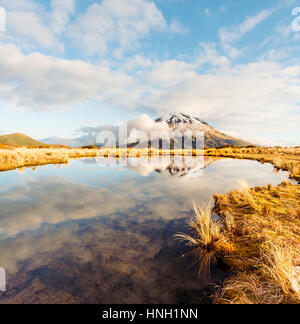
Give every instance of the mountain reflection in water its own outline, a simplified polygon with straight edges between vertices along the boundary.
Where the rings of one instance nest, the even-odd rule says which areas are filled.
[[[0,303],[189,303],[201,303],[201,292],[210,283],[197,277],[197,266],[189,267],[194,262],[193,257],[180,258],[189,251],[172,237],[175,233],[188,231],[185,226],[185,217],[192,212],[191,200],[208,201],[215,192],[226,192],[236,187],[239,179],[246,179],[251,186],[271,184],[277,184],[288,175],[284,172],[274,173],[270,165],[262,165],[252,161],[222,160],[195,158],[185,165],[186,160],[174,158],[168,162],[162,157],[132,161],[99,159],[74,160],[64,167],[44,166],[34,170],[26,169],[23,173],[13,171],[0,174],[0,264],[7,272],[7,292],[0,294]],[[227,274],[215,266],[212,270],[211,282],[223,279]]]

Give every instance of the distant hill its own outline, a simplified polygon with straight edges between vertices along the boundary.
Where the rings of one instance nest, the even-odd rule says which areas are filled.
[[[39,142],[23,134],[19,133],[13,133],[15,134],[1,135],[0,138],[0,144],[3,144],[11,146],[41,146],[46,144]]]

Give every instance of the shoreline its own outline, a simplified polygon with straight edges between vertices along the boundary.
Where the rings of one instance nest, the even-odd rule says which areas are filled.
[[[254,160],[263,163],[269,163],[273,165],[276,169],[289,172],[290,179],[300,182],[300,148],[284,148],[278,147],[262,148],[258,147],[248,148],[227,148],[205,149],[205,156],[209,156],[239,159]]]
[[[0,172],[14,170],[20,168],[51,164],[67,164],[71,159],[84,158],[93,158],[97,157],[114,158],[140,157],[151,156],[203,156],[203,150],[172,150],[144,149],[107,149],[73,148],[35,148],[19,147],[17,148],[11,147],[0,148]]]
[[[269,163],[279,170],[288,171],[292,180],[300,181],[300,148],[270,148],[248,147],[209,148],[203,150],[183,149],[175,150],[161,150],[152,148],[138,149],[131,148],[109,149],[71,148],[44,148],[10,147],[0,148],[0,172],[12,170],[19,168],[50,164],[62,164],[67,163],[71,159],[82,158],[107,157],[120,158],[150,156],[197,156],[218,157],[248,160],[254,160],[263,163]]]

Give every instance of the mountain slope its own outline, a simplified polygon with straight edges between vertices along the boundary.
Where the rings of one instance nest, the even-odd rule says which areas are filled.
[[[39,142],[23,134],[17,133],[13,134],[5,135],[0,136],[0,144],[3,144],[11,146],[37,146],[44,145],[44,143]]]
[[[205,147],[218,147],[226,145],[238,146],[249,145],[250,143],[240,139],[235,138],[225,134],[218,131],[203,120],[197,117],[194,117],[187,114],[179,113],[173,113],[157,119],[156,122],[159,123],[166,123],[172,130],[181,132],[186,131],[203,131],[205,135]],[[176,140],[180,141],[180,138]]]

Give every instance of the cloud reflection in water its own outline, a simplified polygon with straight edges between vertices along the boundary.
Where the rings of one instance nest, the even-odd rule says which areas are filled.
[[[225,192],[236,187],[239,179],[246,179],[251,185],[278,184],[285,173],[274,174],[270,166],[251,161],[223,160],[216,161],[209,159],[200,163],[196,162],[186,170],[177,167],[175,160],[172,165],[160,164],[152,160],[143,167],[124,169],[120,167],[104,168],[95,160],[84,160],[72,161],[67,169],[49,166],[22,175],[22,180],[11,183],[0,191],[0,256],[1,264],[8,272],[8,292],[0,297],[0,302],[103,302],[122,303],[129,302],[162,303],[175,302],[182,298],[197,298],[192,294],[205,286],[205,282],[197,280],[197,270],[189,270],[187,260],[178,263],[177,259],[185,249],[172,239],[173,234],[184,231],[184,217],[191,212],[191,200],[208,201],[214,192]],[[223,276],[217,269],[213,269],[212,280]],[[16,174],[12,172],[5,175],[13,178]]]

